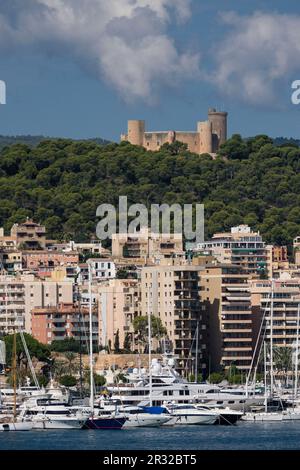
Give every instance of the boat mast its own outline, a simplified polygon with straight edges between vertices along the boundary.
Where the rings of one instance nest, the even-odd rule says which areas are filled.
[[[151,324],[150,305],[150,286],[148,289],[148,303],[147,307],[148,317],[148,354],[149,374],[149,389],[150,387],[149,393],[149,397],[150,407],[152,407],[152,377],[151,358],[151,348],[152,344],[151,337]]]
[[[16,396],[17,392],[16,389],[17,385],[16,370],[16,357],[17,353],[16,346],[16,333],[14,330],[13,343],[13,355],[12,360],[13,360],[12,364],[13,370],[13,387],[14,393],[13,412],[13,419],[15,423],[16,417]]]
[[[88,263],[89,283],[89,323],[90,335],[89,339],[90,351],[90,406],[92,414],[93,416],[94,410],[94,387],[93,366],[93,333],[92,304],[92,268],[91,263]]]
[[[196,337],[196,349],[195,366],[195,381],[197,384],[198,380],[198,352],[199,334],[199,323],[197,320]]]
[[[81,301],[81,296],[80,289],[78,283],[77,284],[78,303],[79,317],[79,364],[80,370],[79,368],[80,378],[80,397],[83,398],[83,374],[82,353],[82,322]]]
[[[298,303],[297,316],[297,328],[296,347],[295,367],[295,374],[294,393],[294,400],[298,399],[297,398],[298,378],[298,366],[299,360],[298,356],[299,352],[299,327],[300,307],[300,303]]]
[[[265,412],[267,412],[267,366],[266,368],[267,360],[266,348],[266,344],[265,341],[263,345],[264,357],[264,379],[265,397],[264,403],[265,405]]]
[[[274,300],[274,281],[272,278],[271,291],[271,299],[270,320],[270,391],[271,399],[273,396],[274,381],[273,362],[273,320]]]

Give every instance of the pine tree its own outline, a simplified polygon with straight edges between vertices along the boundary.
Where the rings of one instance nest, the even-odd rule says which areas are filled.
[[[118,329],[115,335],[114,346],[114,351],[115,353],[119,353],[120,351],[120,344],[119,333],[119,329]]]

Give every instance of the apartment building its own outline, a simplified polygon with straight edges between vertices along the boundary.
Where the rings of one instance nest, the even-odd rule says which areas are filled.
[[[213,235],[212,239],[201,244],[199,244],[198,249],[206,251],[216,257],[220,263],[228,263],[240,266],[243,268],[245,273],[255,276],[267,276],[270,269],[268,265],[268,259],[267,248],[260,235],[259,232],[253,232],[249,226],[245,225],[239,225],[241,226],[232,227],[230,233],[217,233]]]
[[[245,273],[241,267],[230,264],[224,264],[222,265],[216,265],[206,266],[204,272],[202,272],[200,280],[202,301],[205,303],[208,310],[208,329],[209,333],[208,342],[209,358],[210,370],[215,371],[223,367],[227,368],[234,364],[239,370],[246,371],[250,368],[253,352],[253,326],[250,297],[249,280],[249,275]]]
[[[0,332],[10,334],[20,329],[25,330],[25,287],[22,279],[6,275],[0,275]]]
[[[78,253],[74,252],[68,252],[68,253],[52,251],[44,250],[34,250],[32,251],[22,251],[22,257],[23,269],[26,270],[41,272],[52,271],[55,267],[67,265],[68,266],[77,266],[79,261],[79,257]]]
[[[251,281],[251,301],[253,311],[260,321],[259,326],[263,320],[262,332],[265,333],[265,339],[270,342],[271,330],[271,324],[273,321],[273,345],[279,347],[291,347],[296,342],[297,332],[297,314],[300,301],[300,278],[287,278],[285,279],[276,279],[273,283],[273,319],[271,323],[271,310],[272,284],[272,280]]]
[[[29,249],[38,249],[45,248],[46,244],[46,231],[45,227],[36,223],[31,219],[27,218],[27,220],[23,223],[18,224],[14,224],[11,229],[11,236],[16,242],[17,246],[21,245],[25,245]]]
[[[93,281],[105,281],[109,279],[114,279],[116,276],[116,266],[114,262],[110,259],[106,258],[90,258],[87,263],[80,263],[79,265],[80,271],[79,276],[79,280],[81,283],[88,282],[89,278],[89,264],[91,264],[91,268],[92,276]]]
[[[11,247],[7,248],[0,252],[0,266],[1,270],[5,270],[8,274],[12,274],[17,273],[22,271],[22,252],[18,250]]]
[[[167,331],[167,335],[174,352],[178,357],[178,370],[183,376],[195,370],[196,362],[198,371],[205,374],[207,369],[207,307],[202,298],[200,288],[200,281],[204,265],[193,265],[176,259],[172,260],[161,260],[161,264],[153,267],[144,267],[141,272],[141,315],[147,315],[149,309],[151,314],[160,318]]]
[[[115,337],[118,331],[119,335],[120,348],[123,348],[127,336],[132,350],[138,352],[138,345],[136,345],[133,324],[134,318],[140,314],[140,289],[139,282],[134,279],[114,279],[98,287],[99,303],[99,338],[100,344],[104,347],[110,346],[111,349],[114,349]]]
[[[279,278],[282,272],[289,270],[290,264],[288,258],[288,253],[287,246],[280,246],[266,245],[267,253],[268,278]]]
[[[73,303],[73,282],[70,280],[62,280],[58,281],[50,280],[44,281],[37,278],[33,275],[20,275],[16,276],[4,275],[0,275],[0,332],[11,333],[20,328],[31,334],[32,329],[31,320],[31,312],[34,307],[55,306],[60,302]]]
[[[9,236],[5,236],[3,227],[0,227],[0,249],[6,249],[4,250],[10,249],[14,250],[17,248],[16,241],[16,237]]]
[[[39,341],[45,344],[51,344],[52,341],[60,341],[66,338],[72,338],[86,342],[88,342],[90,333],[89,316],[89,309],[84,308],[80,308],[76,305],[72,303],[61,303],[56,306],[40,307],[32,309],[32,335]],[[92,317],[92,326],[93,344],[98,347],[98,318],[97,309],[94,309]]]
[[[297,266],[300,266],[300,236],[297,236],[293,241],[293,245],[294,261]]]
[[[142,228],[141,231],[135,233],[113,234],[112,239],[112,256],[116,258],[128,257],[131,258],[150,258],[158,256],[159,257],[171,257],[175,255],[182,256],[183,254],[183,241],[182,234],[151,233],[148,228]]]
[[[32,309],[39,307],[43,308],[48,307],[55,307],[59,304],[73,304],[74,286],[73,281],[69,279],[57,281],[51,279],[47,280],[41,280],[36,278],[33,280],[25,281],[25,330],[30,333],[32,330]]]

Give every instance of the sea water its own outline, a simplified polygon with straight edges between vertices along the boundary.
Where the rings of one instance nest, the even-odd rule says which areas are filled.
[[[293,422],[269,423],[252,423],[240,422],[234,426],[213,426],[208,425],[196,426],[185,426],[154,428],[137,428],[118,430],[40,430],[25,432],[0,432],[0,450],[91,450],[157,450],[161,449],[168,450],[201,450],[208,449],[231,450],[235,449],[244,450],[277,450],[300,449],[300,421]]]

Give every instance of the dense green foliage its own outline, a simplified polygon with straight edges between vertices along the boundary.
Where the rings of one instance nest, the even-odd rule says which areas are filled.
[[[23,333],[30,356],[33,360],[34,357],[40,361],[49,361],[51,354],[48,346],[41,343],[29,334]],[[16,345],[17,365],[19,366],[21,362],[27,362],[27,361],[23,345],[21,339],[19,332],[16,336]],[[3,338],[5,343],[6,349],[6,360],[8,365],[11,365],[12,361],[13,341],[14,335],[8,335]]]
[[[77,378],[71,375],[64,375],[60,377],[59,381],[60,385],[67,387],[72,387],[76,385],[77,383]]]
[[[76,340],[73,338],[65,338],[62,340],[53,340],[50,346],[50,350],[56,352],[70,352],[79,353],[80,351],[80,342]],[[83,344],[82,346],[82,353],[83,351]]]
[[[137,339],[143,344],[146,344],[148,340],[148,316],[139,316],[134,318],[133,322],[133,326],[134,330],[137,335]],[[151,314],[151,337],[154,338],[159,339],[166,335],[167,331],[162,322],[161,319]]]
[[[118,195],[128,195],[128,203],[144,203],[148,206],[152,203],[205,203],[206,237],[241,223],[247,223],[254,229],[260,230],[266,241],[281,244],[291,244],[292,238],[300,233],[300,149],[291,144],[276,147],[266,135],[244,140],[236,134],[224,144],[215,161],[208,155],[198,155],[188,152],[182,144],[165,145],[159,152],[148,152],[142,148],[125,142],[103,146],[88,141],[56,140],[43,141],[34,148],[20,144],[4,148],[0,155],[0,224],[8,231],[13,223],[23,221],[26,216],[32,216],[37,221],[46,225],[49,236],[58,239],[73,239],[84,242],[95,235],[97,206],[102,203],[110,203],[118,207]]]
[[[102,375],[101,375],[94,373],[94,385],[97,387],[101,387],[105,385],[106,381],[105,377]]]
[[[25,144],[31,147],[35,147],[36,146],[46,139],[49,140],[57,140],[57,139],[45,137],[40,135],[36,136],[28,135],[8,136],[0,135],[0,149],[3,149],[5,147],[16,144]],[[97,138],[93,139],[87,139],[87,141],[91,141],[103,145],[110,143],[109,141],[100,138]]]

